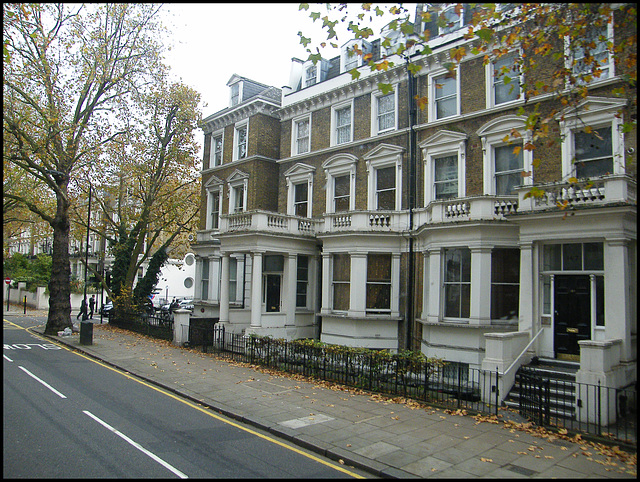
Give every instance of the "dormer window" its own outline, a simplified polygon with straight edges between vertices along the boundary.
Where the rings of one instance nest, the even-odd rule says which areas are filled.
[[[231,107],[238,105],[240,103],[240,99],[241,83],[239,82],[232,85],[231,86]]]
[[[463,23],[464,13],[461,8],[459,15],[456,10],[458,6],[454,5],[447,8],[443,11],[442,15],[447,25],[439,27],[439,34],[442,35],[450,33],[458,30],[463,27]]]
[[[303,64],[302,83],[302,87],[304,88],[312,86],[325,80],[331,63],[323,58],[315,62],[308,60]]]
[[[310,65],[305,71],[305,86],[309,86],[313,85],[317,83],[317,66],[315,65]]]
[[[388,56],[392,55],[396,53],[400,45],[405,42],[405,38],[400,30],[389,30],[382,33],[383,40],[381,44],[384,54]]]
[[[366,54],[371,52],[371,44],[363,40],[351,40],[342,46],[340,59],[341,67],[341,73],[348,72],[363,65],[364,61],[363,59]]]

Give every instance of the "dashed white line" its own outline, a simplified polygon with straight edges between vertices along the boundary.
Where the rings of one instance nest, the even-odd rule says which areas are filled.
[[[188,478],[188,476],[143,447],[110,425],[94,415],[90,412],[86,410],[83,410],[83,414],[84,413],[105,427],[148,456],[175,474],[179,477],[184,479]]]
[[[61,398],[65,399],[67,397],[58,391],[47,383],[42,380],[28,370],[22,366],[18,367],[22,370],[37,381],[39,382],[49,389]]]
[[[3,358],[10,362],[13,362],[13,360],[8,357],[7,356],[3,354]]]

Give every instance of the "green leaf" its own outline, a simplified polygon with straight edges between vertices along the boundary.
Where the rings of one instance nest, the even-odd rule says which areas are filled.
[[[389,94],[389,93],[393,92],[393,88],[392,84],[382,83],[378,83],[378,87],[380,91],[381,91],[383,95]]]
[[[475,33],[482,41],[487,43],[490,42],[494,34],[493,30],[488,28],[483,28],[475,32]]]

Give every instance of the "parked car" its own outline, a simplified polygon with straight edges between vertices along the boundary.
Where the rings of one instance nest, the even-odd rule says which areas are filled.
[[[193,310],[194,309],[193,300],[191,299],[184,299],[179,302],[179,304],[181,309]]]
[[[104,317],[109,317],[113,309],[113,302],[110,301],[102,305],[101,310],[101,315]]]

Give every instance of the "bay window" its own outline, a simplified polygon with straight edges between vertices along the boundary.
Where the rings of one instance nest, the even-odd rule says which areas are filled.
[[[444,317],[449,318],[469,318],[470,314],[471,272],[471,254],[469,248],[452,248],[444,250]]]
[[[340,311],[345,311],[349,310],[350,304],[350,274],[351,266],[349,254],[333,254],[332,259],[332,292],[333,310]]]

